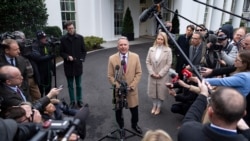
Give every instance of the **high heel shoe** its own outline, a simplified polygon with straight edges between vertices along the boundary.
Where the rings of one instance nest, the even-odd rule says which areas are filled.
[[[155,114],[156,108],[156,106],[153,106],[152,111],[151,109],[151,114]]]
[[[160,107],[157,107],[154,113],[156,115],[160,114]]]

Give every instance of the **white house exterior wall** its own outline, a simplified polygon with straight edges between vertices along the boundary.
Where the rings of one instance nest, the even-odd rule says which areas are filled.
[[[48,15],[49,14],[48,18],[47,25],[52,26],[57,26],[62,29],[62,20],[61,15],[60,0],[45,0],[47,11]]]
[[[85,36],[92,36],[90,35],[98,36],[103,38],[107,41],[115,40],[121,35],[114,35],[114,0],[75,0],[76,10],[76,26],[77,32]],[[124,0],[124,14],[127,7],[130,7],[131,12],[134,23],[134,32],[135,38],[138,38],[139,36],[146,35],[154,36],[156,29],[156,22],[154,17],[148,20],[144,23],[139,23],[139,16],[141,13],[141,9],[139,0]],[[203,23],[204,19],[205,5],[200,4],[192,0],[172,0],[173,4],[172,10],[174,11],[178,9],[179,14],[189,19],[194,22],[199,24]],[[48,26],[57,26],[62,29],[61,19],[60,0],[45,0],[49,15],[48,20]],[[222,22],[228,21],[229,17],[227,14],[222,21],[222,12],[213,8],[209,8],[208,12],[207,23],[205,23],[208,29],[215,30],[220,27]],[[235,13],[241,16],[244,0],[237,0],[235,10],[233,13]],[[180,33],[185,33],[186,27],[187,25],[192,24],[179,16],[180,24]],[[223,8],[224,0],[210,0],[211,4],[219,8]],[[240,22],[240,18],[233,17],[233,26],[235,27],[239,26]],[[229,0],[225,6],[225,10],[229,10],[231,8],[232,2]],[[149,7],[153,4],[151,0],[146,0],[148,2],[144,5]],[[206,3],[206,0],[199,0],[202,2]]]

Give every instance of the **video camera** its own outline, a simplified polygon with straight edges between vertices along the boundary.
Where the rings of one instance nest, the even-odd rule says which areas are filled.
[[[60,45],[60,41],[59,38],[57,38],[53,36],[48,36],[47,39],[48,44],[53,47]]]
[[[120,88],[118,88],[118,93],[117,91],[118,98],[119,99],[115,101],[117,101],[116,104],[116,109],[121,109],[125,107],[126,109],[128,108],[127,97],[126,99],[128,92],[128,88],[127,90],[128,86],[127,83],[125,81],[121,81],[120,84]]]
[[[51,140],[56,141],[62,139],[63,141],[67,141],[71,134],[75,131],[75,133],[79,135],[81,139],[84,139],[86,135],[86,120],[88,116],[89,112],[88,104],[87,103],[84,107],[79,110],[73,118],[71,118],[67,117],[62,120],[50,120],[46,121],[43,125],[41,125],[38,132],[34,135],[30,141],[42,141],[44,140],[53,141]]]
[[[32,141],[38,141],[49,140],[47,141],[54,140],[58,140],[64,137],[70,129],[71,128],[77,126],[80,122],[80,120],[79,119],[75,119],[71,118],[73,119],[56,120],[50,120],[46,121],[41,125],[39,127],[38,132],[29,140]],[[72,133],[71,131],[70,135]]]

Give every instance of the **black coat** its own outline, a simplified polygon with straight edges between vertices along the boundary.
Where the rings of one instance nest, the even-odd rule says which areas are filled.
[[[1,114],[3,114],[8,108],[13,106],[17,106],[23,102],[24,102],[21,96],[15,91],[7,86],[3,83],[0,83],[0,97],[4,98],[1,104],[1,110],[2,110]],[[33,107],[38,110],[41,111],[50,103],[50,99],[46,96],[45,96],[34,102],[33,103]]]
[[[30,61],[35,73],[38,69],[39,74],[40,75],[36,78],[36,82],[40,85],[42,84],[47,85],[51,83],[51,73],[55,71],[54,65],[52,62],[55,56],[53,55],[51,47],[47,44],[43,44],[38,41],[35,41],[32,45],[32,53],[28,55],[28,58],[33,61]],[[48,51],[47,53],[45,53],[44,48],[46,47]],[[39,75],[38,74],[34,74],[37,75]]]
[[[221,133],[216,130],[212,129],[210,125],[208,124],[203,125],[201,122],[202,117],[205,110],[207,106],[207,97],[203,96],[204,95],[199,95],[196,100],[190,108],[185,117],[183,121],[183,124],[180,129],[178,133],[178,141],[248,141],[249,137],[250,130],[245,130],[240,133],[234,135],[226,134]]]
[[[72,35],[66,34],[61,38],[60,53],[61,57],[64,59],[64,71],[66,76],[79,76],[82,74],[83,70],[83,62],[85,61],[86,53],[85,47],[84,40],[83,36],[76,34]],[[72,56],[74,59],[74,61],[70,61],[68,60],[68,56]]]

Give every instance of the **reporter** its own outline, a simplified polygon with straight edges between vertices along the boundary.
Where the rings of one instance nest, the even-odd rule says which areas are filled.
[[[0,67],[0,91],[1,91],[0,95],[3,99],[2,105],[1,108],[1,114],[3,114],[6,110],[8,107],[17,106],[21,103],[26,101],[25,97],[19,87],[22,83],[22,80],[23,78],[18,68],[9,65],[5,65],[5,66]],[[50,98],[51,98],[59,94],[62,89],[54,88],[52,88],[47,96],[45,96],[34,102],[33,103],[33,107],[38,110],[40,111],[41,110],[50,102]]]
[[[234,66],[236,67],[236,73],[231,76],[223,78],[206,78],[205,80],[212,86],[225,86],[234,88],[239,91],[242,95],[246,96],[249,94],[250,90],[249,84],[250,82],[250,50],[245,50],[247,51],[241,51],[237,56],[235,60]]]
[[[237,124],[240,120],[245,114],[246,102],[243,96],[237,91],[231,88],[222,88],[213,93],[209,99],[208,96],[208,89],[206,85],[204,79],[202,82],[198,81],[199,86],[201,90],[201,94],[197,98],[196,100],[190,108],[185,117],[178,133],[178,141],[188,141],[186,140],[195,141],[211,140],[230,141],[245,141],[249,140],[250,131],[249,129],[245,130],[245,129],[238,134],[236,130]],[[203,113],[206,109],[209,103],[208,112],[209,118],[211,122],[206,124],[205,125],[201,123]]]

